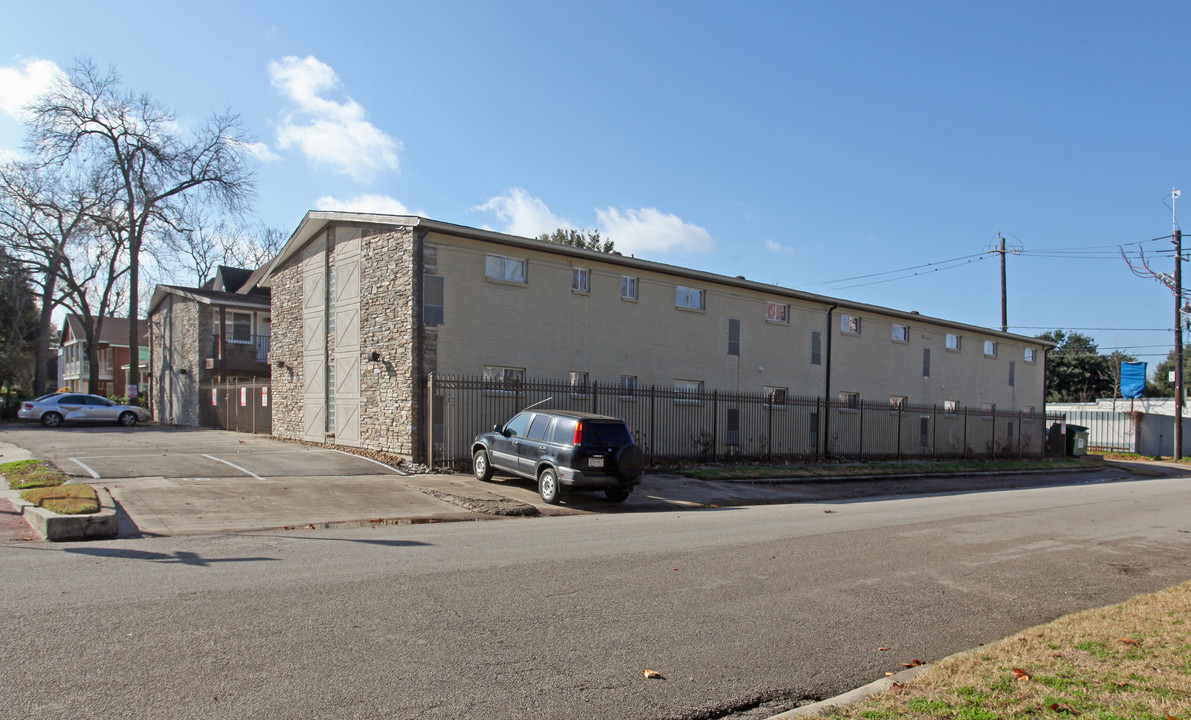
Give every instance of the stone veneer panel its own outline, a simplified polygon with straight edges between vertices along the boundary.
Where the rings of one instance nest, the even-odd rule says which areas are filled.
[[[360,446],[408,456],[419,456],[421,431],[417,423],[422,402],[420,384],[416,382],[414,296],[416,289],[415,239],[412,228],[400,227],[383,233],[367,236],[362,240],[361,277],[360,348],[365,355],[374,350],[380,353],[380,361],[363,361],[361,368],[361,401]]]
[[[271,333],[270,344],[272,424],[272,433],[276,438],[301,439],[303,410],[301,375],[303,367],[302,343],[303,339],[302,316],[302,253],[296,253],[287,263],[274,271],[271,277]],[[284,367],[277,367],[277,361],[284,362]]]
[[[152,412],[155,419],[166,424],[197,426],[199,422],[199,382],[202,363],[200,355],[200,308],[197,302],[172,298],[165,301],[149,319],[150,331]]]

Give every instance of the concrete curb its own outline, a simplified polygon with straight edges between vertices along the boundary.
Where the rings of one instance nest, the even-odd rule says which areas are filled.
[[[832,698],[790,710],[771,717],[766,720],[790,720],[794,718],[800,718],[817,716],[833,708],[856,704],[893,687],[895,683],[904,684],[928,670],[933,665],[921,665],[878,680],[861,687]]]
[[[1103,468],[1062,468],[1039,470],[975,471],[939,473],[857,475],[771,478],[740,478],[713,480],[707,482],[718,482],[738,484],[776,485],[809,484],[824,482],[870,482],[888,480],[926,479],[995,476],[1068,473],[1085,472],[1109,468],[1110,465]],[[700,480],[693,477],[671,473],[689,480]]]
[[[97,487],[96,491],[100,504],[100,510],[96,513],[81,515],[61,515],[37,506],[17,496],[10,499],[17,507],[25,519],[36,532],[48,541],[92,540],[111,539],[118,536],[118,522],[113,498],[106,489]]]

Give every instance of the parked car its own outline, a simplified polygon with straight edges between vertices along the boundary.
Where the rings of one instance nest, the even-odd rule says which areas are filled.
[[[150,416],[147,410],[136,406],[116,404],[101,396],[86,394],[56,392],[22,403],[18,412],[18,418],[25,420],[38,420],[45,427],[57,427],[66,422],[104,422],[117,423],[124,426],[133,426],[137,423],[149,420]]]
[[[495,425],[492,431],[478,435],[473,442],[473,473],[480,481],[489,481],[496,470],[537,481],[540,496],[545,503],[556,504],[562,499],[564,488],[583,490],[602,490],[610,501],[619,502],[626,500],[644,470],[644,456],[623,419],[606,416],[558,410],[527,410],[518,414],[503,425]]]

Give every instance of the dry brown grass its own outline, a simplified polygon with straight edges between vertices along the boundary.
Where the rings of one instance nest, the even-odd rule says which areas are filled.
[[[67,515],[72,514],[88,514],[97,512],[99,508],[98,496],[94,487],[87,484],[70,484],[51,487],[36,488],[23,491],[21,497],[25,500],[38,506],[59,514]]]
[[[873,720],[896,718],[991,720],[998,718],[1050,718],[1191,720],[1191,581],[1158,593],[1136,597],[1121,605],[1075,613],[963,655],[944,660],[921,677],[857,705],[834,710],[825,717]]]

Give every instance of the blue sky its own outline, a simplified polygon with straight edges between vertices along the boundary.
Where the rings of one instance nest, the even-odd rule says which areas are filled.
[[[991,327],[1000,326],[999,263],[988,251],[1001,233],[1024,252],[1007,260],[1010,329],[1030,336],[1047,328],[1086,328],[1105,350],[1121,348],[1155,364],[1171,346],[1174,308],[1169,290],[1132,275],[1114,248],[1171,234],[1171,188],[1191,189],[1186,49],[1180,31],[1191,26],[1191,6],[1152,2],[759,2],[442,3],[126,3],[113,13],[79,2],[6,4],[0,30],[0,153],[20,148],[19,102],[78,56],[118,69],[127,84],[174,108],[185,125],[226,107],[238,112],[255,137],[260,161],[256,217],[289,233],[310,208],[414,212],[440,220],[533,236],[561,225],[599,229],[624,252],[650,259]],[[955,259],[964,261],[847,282],[829,282]],[[1160,240],[1142,245],[1154,256],[1171,245]]]

